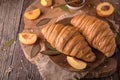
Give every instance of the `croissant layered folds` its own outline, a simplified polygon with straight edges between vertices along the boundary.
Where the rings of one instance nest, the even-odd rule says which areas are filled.
[[[75,57],[81,59],[85,61],[90,62],[94,61],[96,57],[94,53],[92,52],[90,47],[89,47],[87,42],[85,41],[84,37],[80,34],[78,30],[76,30],[76,28],[69,26],[65,26],[61,24],[53,24],[49,25],[43,28],[41,31],[47,41],[55,48],[59,51],[67,55]]]
[[[113,33],[111,29],[110,28],[110,27],[106,22],[91,16],[85,15],[81,15],[73,17],[72,21],[71,19],[71,24],[79,29],[79,30],[86,39],[91,46],[99,50],[103,53],[108,57],[111,57],[114,53],[116,45],[115,42],[115,38]]]

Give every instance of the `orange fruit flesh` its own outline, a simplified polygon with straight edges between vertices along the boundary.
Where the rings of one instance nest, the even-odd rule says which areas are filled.
[[[69,62],[69,66],[70,64],[73,68],[81,70],[85,69],[87,67],[87,63],[83,61],[77,59],[73,57],[67,56],[67,59],[66,57],[68,64]]]
[[[41,14],[41,10],[39,8],[29,11],[25,12],[24,15],[25,18],[31,20],[37,19],[40,15]]]
[[[114,11],[114,7],[112,6],[113,5],[107,2],[102,2],[104,3],[101,3],[97,6],[96,11],[97,9],[97,13],[100,17],[101,16],[105,17],[106,15],[106,17],[111,15]],[[102,10],[102,6],[103,8],[104,6],[108,6],[109,7],[108,10]]]
[[[34,44],[35,43],[37,39],[37,35],[32,33],[19,33],[19,39],[21,43],[26,44]]]

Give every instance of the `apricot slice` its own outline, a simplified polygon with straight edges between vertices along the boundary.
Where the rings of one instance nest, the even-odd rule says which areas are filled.
[[[52,5],[52,0],[41,0],[40,2],[42,6],[47,7]]]
[[[114,9],[113,5],[107,2],[103,2],[99,4],[98,3],[97,9],[96,7],[97,13],[98,15],[104,17],[110,16],[114,11]]]
[[[30,20],[31,20],[35,19],[39,17],[41,13],[40,9],[36,8],[38,9],[36,9],[29,11],[28,11],[24,13],[24,17]]]
[[[87,63],[77,59],[73,57],[67,56],[67,61],[73,68],[81,70],[86,68],[87,67]]]
[[[21,43],[26,44],[34,44],[37,40],[37,35],[32,33],[19,33],[19,39]]]

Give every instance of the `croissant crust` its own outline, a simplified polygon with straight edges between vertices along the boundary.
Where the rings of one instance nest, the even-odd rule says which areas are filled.
[[[71,24],[75,27],[77,27],[82,34],[86,39],[90,45],[99,50],[103,53],[108,57],[111,57],[114,53],[116,45],[115,40],[114,34],[113,33],[111,29],[110,28],[110,27],[106,22],[91,16],[85,15],[81,15],[73,17],[72,21],[71,19]]]
[[[65,54],[66,55],[72,56],[83,60],[88,62],[92,62],[94,61],[96,57],[94,53],[92,52],[90,47],[89,47],[87,42],[85,40],[83,36],[73,27],[69,26],[65,26],[61,24],[51,24],[53,25],[49,25],[42,29],[41,31],[47,41],[55,48],[59,51]]]

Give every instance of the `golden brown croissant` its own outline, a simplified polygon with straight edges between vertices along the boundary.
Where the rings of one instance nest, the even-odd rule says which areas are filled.
[[[88,45],[88,44],[83,37],[79,32],[80,31],[78,31],[73,27],[69,26],[65,26],[61,24],[51,24],[53,25],[49,25],[42,29],[41,31],[44,36],[49,43],[59,51],[67,55],[68,55],[81,59],[85,61],[90,62],[94,61],[96,57],[95,55],[91,50],[91,49]]]
[[[71,19],[71,24],[79,29],[79,30],[83,35],[86,39],[90,45],[104,53],[107,57],[111,57],[114,53],[116,45],[115,40],[114,34],[113,34],[112,30],[111,30],[109,25],[105,22],[101,20],[91,16],[85,15],[81,15],[73,17],[72,21]]]

